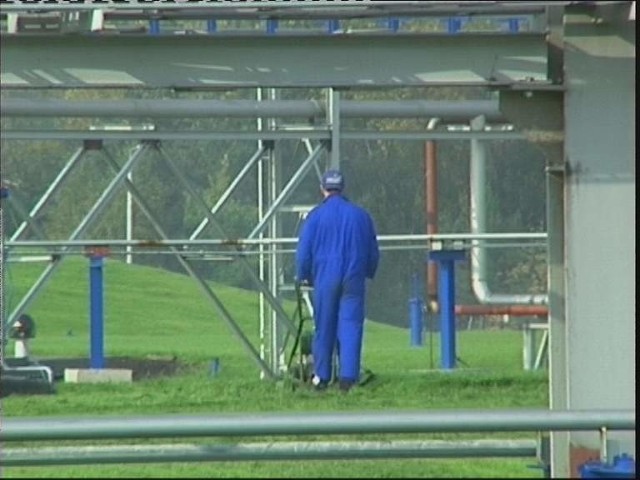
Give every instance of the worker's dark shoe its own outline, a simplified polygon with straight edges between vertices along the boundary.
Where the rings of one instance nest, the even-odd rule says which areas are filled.
[[[314,391],[322,391],[326,390],[328,386],[328,382],[322,380],[314,374],[311,379],[311,384]]]
[[[340,391],[345,393],[349,391],[355,384],[355,382],[348,380],[340,380],[339,383],[339,389]]]

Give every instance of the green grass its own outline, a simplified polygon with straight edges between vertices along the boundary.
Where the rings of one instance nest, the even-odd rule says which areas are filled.
[[[467,366],[448,373],[438,372],[439,337],[435,335],[421,348],[410,348],[408,330],[369,321],[366,325],[363,364],[377,374],[373,383],[345,396],[331,390],[320,396],[304,390],[293,391],[259,379],[258,369],[195,283],[183,275],[108,260],[105,265],[105,355],[110,356],[131,356],[174,355],[186,366],[180,375],[125,384],[59,384],[55,396],[11,396],[3,399],[2,416],[71,416],[249,412],[418,410],[459,409],[544,408],[549,404],[546,372],[522,372],[521,359],[522,339],[519,331],[462,331],[458,333],[458,355]],[[3,468],[5,478],[32,477],[329,477],[435,477],[541,477],[540,471],[526,467],[535,463],[534,459],[431,459],[423,460],[384,460],[190,463],[57,467]],[[71,258],[64,263],[28,311],[37,322],[37,336],[31,345],[35,358],[88,356],[88,267],[85,259]],[[258,296],[254,293],[217,285],[214,290],[253,343],[258,344]],[[15,302],[31,285],[42,269],[32,264],[11,264],[9,271],[9,302]],[[441,435],[398,436],[393,438],[536,438],[532,433]],[[209,361],[219,356],[222,368],[218,377],[209,376]],[[366,435],[359,439],[387,439],[392,437]],[[293,312],[294,304],[285,304],[285,310]],[[433,356],[428,346],[433,341]]]

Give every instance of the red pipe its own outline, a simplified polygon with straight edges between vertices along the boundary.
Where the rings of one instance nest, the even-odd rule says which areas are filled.
[[[434,141],[426,141],[424,145],[425,179],[425,186],[426,234],[436,234],[438,231],[438,214],[437,191],[437,172],[436,145]],[[438,288],[438,271],[436,262],[427,262],[427,269],[426,274],[427,282],[427,297],[429,306],[433,306],[437,305]]]
[[[426,234],[438,234],[438,219],[437,170],[436,145],[434,141],[425,141],[424,145],[425,199],[426,221]],[[548,316],[548,307],[539,305],[507,305],[503,306],[485,305],[455,305],[454,310],[456,315],[474,315],[478,316],[493,315],[532,316]],[[438,311],[438,271],[436,262],[427,262],[426,279],[427,306],[430,312]]]
[[[548,307],[541,305],[507,305],[503,306],[487,305],[455,305],[454,310],[456,315],[499,315],[522,316],[548,316]]]

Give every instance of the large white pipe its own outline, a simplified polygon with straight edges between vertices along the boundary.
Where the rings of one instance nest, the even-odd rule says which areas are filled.
[[[471,273],[471,279],[472,289],[478,301],[484,304],[525,304],[548,305],[548,294],[515,294],[493,293],[488,286],[487,269],[487,251],[482,240],[473,240],[470,251]],[[485,145],[481,140],[471,139],[470,175],[470,222],[472,234],[486,233],[486,187],[487,183],[486,172],[486,156]],[[472,129],[484,129],[484,119],[479,118],[472,121]]]

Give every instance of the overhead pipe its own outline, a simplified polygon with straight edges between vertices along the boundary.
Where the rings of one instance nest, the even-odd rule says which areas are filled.
[[[499,294],[491,292],[488,285],[487,276],[487,251],[481,240],[473,240],[470,251],[471,275],[472,289],[478,301],[484,304],[513,304],[548,305],[548,294]],[[470,169],[470,215],[471,233],[476,234],[486,232],[486,191],[487,177],[485,144],[481,141],[472,138],[471,142]],[[471,130],[480,130],[484,128],[485,118],[477,117],[471,121]]]
[[[5,117],[121,117],[165,118],[187,117],[191,118],[298,117],[307,118],[326,117],[327,107],[321,102],[313,100],[270,100],[266,101],[250,100],[106,100],[73,101],[48,99],[4,98],[0,105],[0,115]],[[353,101],[345,100],[340,103],[339,110],[341,118],[411,118],[438,117],[445,121],[465,121],[483,114],[486,119],[494,121],[505,121],[497,101],[485,100],[459,101]]]

